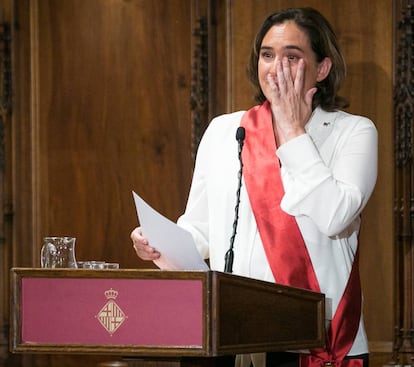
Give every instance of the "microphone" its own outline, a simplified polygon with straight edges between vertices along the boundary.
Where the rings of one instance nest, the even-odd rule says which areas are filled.
[[[245,135],[245,128],[243,127],[238,127],[237,131],[236,132],[236,139],[239,143],[239,153],[242,148],[244,143]]]
[[[232,273],[233,262],[234,258],[234,252],[233,250],[235,237],[237,232],[238,218],[240,199],[240,195],[242,183],[242,176],[243,164],[241,155],[243,147],[245,136],[245,127],[238,127],[236,134],[236,139],[238,142],[238,157],[240,164],[240,168],[238,174],[238,185],[237,189],[236,198],[235,215],[233,225],[233,231],[232,235],[230,239],[230,246],[228,250],[225,255],[225,263],[224,272]]]

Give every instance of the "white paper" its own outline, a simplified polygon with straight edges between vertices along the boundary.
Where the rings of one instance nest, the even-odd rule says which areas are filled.
[[[139,222],[144,236],[148,241],[151,246],[161,253],[161,257],[153,262],[162,270],[201,270],[205,271],[209,269],[207,265],[203,260],[197,249],[191,234],[150,207],[140,196],[133,192],[134,199]]]

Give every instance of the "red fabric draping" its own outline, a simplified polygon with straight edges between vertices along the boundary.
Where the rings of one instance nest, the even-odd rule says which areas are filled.
[[[246,135],[242,154],[244,179],[250,202],[269,264],[275,279],[277,283],[310,290],[320,292],[319,284],[304,240],[294,217],[286,213],[281,209],[280,204],[284,194],[284,190],[280,172],[280,164],[276,154],[276,144],[273,130],[271,109],[269,103],[265,101],[264,105],[256,106],[247,111],[242,118],[241,126],[245,127]],[[352,345],[358,330],[361,311],[361,295],[358,260],[357,252],[347,286],[330,326],[326,333],[326,350],[312,350],[310,355],[305,354],[301,355],[301,365],[305,367],[317,367],[325,365],[331,365],[347,367],[357,367],[362,366],[362,360],[355,359],[344,360]]]

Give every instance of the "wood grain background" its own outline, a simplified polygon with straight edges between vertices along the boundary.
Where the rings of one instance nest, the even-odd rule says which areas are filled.
[[[392,207],[393,148],[392,81],[393,45],[392,0],[329,1],[325,0],[210,0],[7,0],[14,28],[13,53],[14,108],[7,143],[10,150],[8,184],[5,200],[13,205],[13,219],[8,229],[10,256],[3,273],[11,266],[38,266],[41,238],[47,235],[71,235],[77,237],[76,251],[78,260],[103,260],[120,263],[122,268],[146,268],[154,266],[139,260],[134,254],[129,236],[137,221],[131,190],[135,191],[168,218],[175,221],[184,209],[193,169],[192,144],[193,127],[190,106],[195,45],[193,34],[200,14],[209,17],[214,37],[209,40],[210,63],[210,115],[248,108],[253,104],[251,88],[246,79],[245,66],[255,32],[268,13],[290,6],[311,6],[320,10],[331,22],[339,37],[348,65],[348,78],[342,92],[351,102],[350,112],[367,116],[375,122],[379,132],[379,178],[374,194],[363,214],[361,268],[364,291],[366,325],[375,367],[390,359],[393,334],[393,242]],[[64,356],[22,356],[14,366],[77,366],[80,358]],[[92,366],[103,358],[97,357],[87,362]],[[2,322],[7,325],[7,305]]]

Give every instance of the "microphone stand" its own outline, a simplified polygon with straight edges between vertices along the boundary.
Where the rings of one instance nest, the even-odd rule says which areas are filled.
[[[240,168],[238,174],[238,186],[236,194],[236,198],[235,215],[233,225],[233,230],[232,235],[230,239],[230,246],[228,250],[225,255],[225,265],[224,272],[232,273],[233,264],[234,256],[234,249],[233,251],[235,237],[237,232],[237,229],[239,214],[240,195],[242,184],[242,176],[243,164],[241,155],[244,142],[245,134],[245,129],[242,127],[238,127],[236,134],[236,138],[239,144],[238,147],[238,157],[240,164]]]

